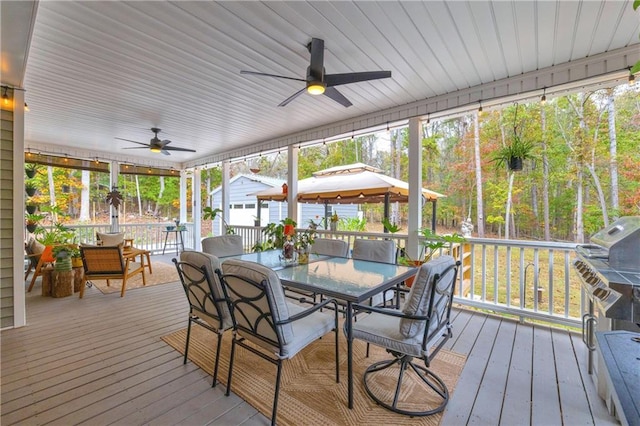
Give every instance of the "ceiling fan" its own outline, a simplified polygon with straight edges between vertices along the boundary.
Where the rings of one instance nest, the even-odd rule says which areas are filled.
[[[298,91],[278,105],[281,107],[285,106],[305,91],[313,95],[318,95],[323,94],[347,108],[353,104],[333,86],[391,77],[391,71],[358,72],[337,74],[326,74],[323,63],[324,53],[324,42],[322,39],[312,38],[311,42],[306,46],[310,53],[310,64],[307,70],[307,74],[306,79],[297,78],[251,71],[240,70],[240,74],[246,74],[279,78],[300,81],[306,83],[306,87]]]
[[[158,135],[162,130],[158,128],[151,128],[150,130],[154,133],[154,137],[151,139],[149,144],[122,138],[114,138],[116,139],[125,141],[137,144],[143,146],[137,147],[126,147],[122,149],[143,149],[147,148],[156,153],[161,153],[165,155],[170,155],[169,151],[174,151],[197,152],[192,149],[175,147],[167,146],[172,142],[169,140],[159,140]]]

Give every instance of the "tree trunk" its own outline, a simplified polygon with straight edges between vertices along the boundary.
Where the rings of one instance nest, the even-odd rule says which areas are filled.
[[[138,200],[139,217],[142,217],[143,213],[142,208],[142,202],[140,192],[138,175],[135,175],[136,190],[137,202]]]
[[[575,242],[580,244],[584,243],[584,236],[583,211],[583,171],[582,164],[578,164],[577,177],[576,202],[575,232]]]
[[[482,176],[480,154],[479,118],[478,112],[475,113],[474,120],[474,142],[475,164],[476,189],[477,205],[477,229],[478,237],[483,238],[485,235],[484,212],[483,203]]]
[[[550,241],[550,222],[549,199],[549,167],[547,154],[546,133],[546,112],[543,106],[541,109],[542,145],[542,155],[543,177],[543,189],[542,193],[543,201],[543,207],[544,237],[544,241]]]
[[[515,172],[511,171],[509,174],[509,179],[508,194],[506,206],[505,223],[505,239],[509,239],[510,235],[510,231],[511,225],[510,216],[512,200],[512,191]]]
[[[82,221],[90,221],[90,172],[87,170],[82,170],[81,175],[82,188],[81,191],[81,202],[79,220]]]
[[[53,167],[51,166],[47,166],[48,183],[49,189],[50,202],[50,206],[53,207],[56,205],[56,201],[55,188],[53,176]],[[57,222],[58,218],[57,219],[57,215],[54,211],[54,213],[52,213],[52,220],[56,222]]]
[[[609,89],[609,95],[607,99],[608,111],[608,120],[609,138],[610,142],[609,146],[610,156],[610,162],[609,166],[611,183],[611,204],[614,217],[618,217],[619,207],[618,174],[617,159],[617,138],[615,124],[615,108],[613,90]]]

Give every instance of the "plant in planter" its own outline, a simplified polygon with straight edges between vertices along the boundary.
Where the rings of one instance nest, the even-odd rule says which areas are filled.
[[[530,141],[525,141],[519,136],[517,126],[517,120],[518,104],[516,104],[514,116],[513,138],[510,143],[507,144],[497,151],[493,153],[491,161],[495,162],[496,169],[503,167],[506,164],[510,171],[519,171],[523,169],[523,160],[534,158],[533,152],[534,144]]]
[[[235,231],[228,225],[226,221],[222,215],[222,209],[218,208],[213,209],[210,207],[205,207],[203,210],[203,214],[202,218],[205,220],[215,220],[219,213],[225,229],[226,234],[231,235],[235,234]]]
[[[70,271],[72,268],[72,258],[75,256],[79,256],[79,251],[75,245],[58,245],[52,248],[52,253],[55,259],[55,264],[54,269],[58,271]]]
[[[528,141],[524,141],[516,134],[510,144],[506,145],[494,153],[491,161],[495,162],[496,168],[500,168],[507,165],[510,171],[520,171],[523,167],[523,160],[534,158],[532,153],[534,146],[532,142]]]
[[[26,164],[25,165],[25,175],[29,178],[33,178],[36,174],[38,171],[38,165],[35,163],[28,163]]]
[[[29,197],[33,196],[35,193],[37,189],[37,188],[34,182],[27,181],[26,183],[25,181],[25,191]]]
[[[70,244],[74,243],[75,237],[75,231],[68,228],[58,221],[54,221],[52,226],[44,228],[40,223],[34,231],[35,239],[46,247],[42,255],[44,261],[51,262],[55,261],[52,255],[53,247],[60,245]],[[57,206],[53,206],[42,209],[56,215],[60,215],[61,211]]]
[[[28,214],[34,214],[37,209],[37,204],[29,203],[27,203],[25,207]]]
[[[429,228],[424,228],[418,231],[425,239],[422,244],[421,254],[420,257],[425,262],[431,259],[437,250],[444,248],[451,248],[452,244],[465,242],[466,238],[461,235],[456,233],[447,235],[438,235]]]
[[[27,230],[31,233],[34,233],[37,228],[40,221],[44,219],[45,216],[41,214],[30,213],[26,213],[28,214],[25,214],[25,222]]]
[[[253,252],[275,249],[281,249],[283,248],[288,236],[290,237],[294,235],[297,224],[293,219],[287,218],[282,220],[279,224],[274,223],[270,223],[265,226],[262,231],[263,238],[252,247]]]

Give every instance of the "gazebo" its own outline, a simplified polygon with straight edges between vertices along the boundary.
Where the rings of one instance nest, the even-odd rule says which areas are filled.
[[[384,217],[389,218],[389,203],[394,202],[408,202],[409,188],[408,183],[383,174],[382,170],[362,163],[356,163],[329,168],[313,173],[312,177],[298,181],[297,202],[309,203],[336,204],[351,204],[384,203]],[[286,201],[287,193],[279,188],[271,188],[254,194],[258,199],[259,203],[263,201]],[[423,201],[433,203],[432,216],[432,229],[435,229],[435,220],[437,199],[446,195],[422,188]],[[324,216],[328,216],[326,207]]]

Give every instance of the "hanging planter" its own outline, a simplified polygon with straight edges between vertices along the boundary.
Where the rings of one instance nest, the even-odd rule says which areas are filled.
[[[27,231],[31,233],[34,233],[37,228],[38,225],[34,223],[35,224],[29,224],[29,222],[26,226]]]
[[[37,205],[33,204],[27,204],[26,207],[25,207],[28,214],[34,214],[37,209]]]
[[[33,178],[36,174],[38,170],[38,165],[34,163],[29,163],[25,165],[25,175],[29,178]]]
[[[26,182],[25,185],[25,191],[28,196],[31,197],[36,194],[37,189],[34,183],[30,182]]]
[[[533,154],[534,144],[530,141],[523,140],[518,134],[517,124],[516,124],[518,106],[517,103],[514,115],[514,123],[512,140],[497,151],[493,153],[491,161],[495,163],[496,170],[506,165],[510,171],[521,171],[523,168],[523,162],[527,159],[531,159],[535,157]]]
[[[508,162],[508,166],[509,170],[514,171],[521,171],[523,168],[523,159],[520,157],[511,157]]]

